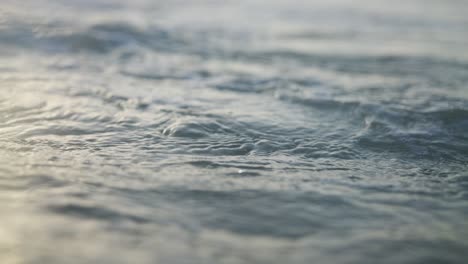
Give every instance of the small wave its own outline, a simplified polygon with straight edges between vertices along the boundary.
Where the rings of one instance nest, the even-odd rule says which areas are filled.
[[[102,207],[84,205],[74,204],[68,204],[64,205],[52,205],[47,208],[50,211],[59,214],[63,216],[84,218],[85,219],[91,219],[105,221],[113,222],[124,221],[129,221],[134,222],[138,224],[144,224],[149,222],[149,220],[143,217],[130,214],[126,213],[122,213],[117,211]]]
[[[53,26],[49,25],[42,25],[37,28],[27,24],[14,26],[3,30],[0,37],[6,44],[11,43],[17,45],[19,42],[23,48],[38,48],[47,52],[51,51],[56,52],[75,52],[108,53],[120,47],[128,47],[132,46],[144,47],[160,51],[169,51],[185,43],[181,38],[175,37],[167,31],[154,26],[150,28],[142,28],[135,25],[120,22],[96,24],[83,28],[70,25],[61,25],[57,22],[58,25]],[[40,32],[40,27],[45,27],[44,32]],[[68,30],[58,30],[61,28],[68,28]],[[59,28],[54,31],[54,27]]]
[[[395,123],[395,119],[386,119],[384,115],[374,114],[372,118],[366,120],[366,124],[364,130],[356,137],[358,144],[364,147],[381,151],[393,151],[403,153],[417,158],[444,159],[449,160],[466,161],[466,156],[468,153],[468,142],[464,136],[464,132],[467,127],[468,116],[464,116],[465,110],[446,111],[444,110],[430,113],[408,112],[404,115],[400,115],[396,120],[401,120]],[[408,118],[414,121],[408,123]]]
[[[59,188],[67,186],[67,182],[63,180],[54,177],[43,175],[34,174],[32,175],[24,175],[23,177],[9,178],[11,177],[6,178],[0,177],[0,189],[5,190],[12,190],[28,192],[33,192],[34,189],[55,188]]]
[[[207,137],[215,134],[234,133],[230,128],[223,124],[215,121],[204,119],[180,118],[162,130],[162,134],[168,136],[176,137],[193,138],[198,138]]]
[[[72,126],[48,126],[46,127],[40,127],[31,129],[24,131],[18,135],[18,138],[23,139],[39,136],[49,135],[66,136],[76,136],[92,134],[107,132],[110,130],[104,129],[94,129],[90,127],[86,128],[80,128]]]
[[[370,105],[364,105],[357,101],[342,101],[334,99],[318,98],[313,98],[301,97],[297,95],[290,95],[286,93],[278,93],[276,97],[277,98],[282,101],[290,102],[294,104],[300,104],[308,107],[312,107],[316,108],[320,110],[335,110],[340,111],[347,112],[355,110],[359,108],[363,108],[373,107]]]
[[[283,82],[279,79],[259,79],[256,77],[251,77],[249,78],[237,78],[215,85],[216,89],[222,90],[226,90],[230,91],[248,93],[261,93],[275,90],[282,87],[286,85],[286,82]]]

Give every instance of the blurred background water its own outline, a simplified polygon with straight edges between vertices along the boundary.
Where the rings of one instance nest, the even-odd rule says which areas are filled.
[[[468,254],[468,2],[462,0],[350,1],[252,0],[248,1],[52,0],[2,0],[0,11],[0,263],[383,263],[466,263]]]

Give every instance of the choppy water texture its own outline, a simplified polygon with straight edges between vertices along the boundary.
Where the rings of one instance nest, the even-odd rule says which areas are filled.
[[[343,1],[145,1],[24,1],[2,0],[0,14],[0,263],[408,263],[466,263],[468,256],[468,12],[467,1]]]

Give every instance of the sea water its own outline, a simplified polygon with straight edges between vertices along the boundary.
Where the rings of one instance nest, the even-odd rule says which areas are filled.
[[[253,0],[249,1],[159,1],[3,0],[0,5],[0,263],[315,263],[466,263],[468,256],[468,2],[460,0],[352,1]]]

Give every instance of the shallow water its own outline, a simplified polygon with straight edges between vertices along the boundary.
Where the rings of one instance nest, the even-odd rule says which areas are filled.
[[[0,9],[0,258],[5,263],[462,263],[468,259],[468,8],[466,1],[290,1],[104,1],[23,1],[3,0]]]

